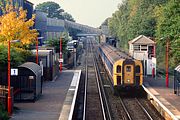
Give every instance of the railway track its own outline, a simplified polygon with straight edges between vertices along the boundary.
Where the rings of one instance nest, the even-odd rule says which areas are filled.
[[[102,120],[106,120],[106,115],[103,100],[101,88],[100,89],[98,74],[94,58],[94,52],[93,50],[91,41],[89,39],[86,44],[86,69],[85,86],[84,104],[84,109],[83,120],[96,120],[94,119]]]
[[[128,119],[131,120],[137,120],[135,119],[140,120],[153,120],[153,118],[146,109],[137,98],[120,98],[120,101],[123,107],[123,109],[124,109]]]

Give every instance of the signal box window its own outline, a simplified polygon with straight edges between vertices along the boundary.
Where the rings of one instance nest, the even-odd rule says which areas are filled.
[[[131,66],[127,66],[126,68],[126,72],[131,72]]]
[[[118,65],[116,70],[118,70],[115,72],[120,73],[121,73],[121,67],[122,66]]]

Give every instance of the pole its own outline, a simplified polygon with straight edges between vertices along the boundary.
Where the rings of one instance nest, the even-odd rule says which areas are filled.
[[[169,85],[169,79],[168,68],[169,64],[168,66],[168,61],[169,57],[168,59],[169,49],[169,38],[167,38],[166,43],[166,87],[170,86]]]
[[[62,60],[61,62],[62,58],[62,38],[60,38],[60,72],[62,72]]]
[[[36,44],[36,64],[38,64],[38,39],[37,37]]]
[[[10,39],[8,42],[8,114],[11,115],[12,111],[12,101],[11,94],[11,90],[10,83],[11,85],[10,80]]]
[[[76,68],[76,48],[74,48],[74,68]]]

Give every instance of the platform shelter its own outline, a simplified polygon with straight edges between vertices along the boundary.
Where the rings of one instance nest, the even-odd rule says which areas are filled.
[[[42,91],[42,81],[41,79],[42,75],[42,71],[40,66],[35,63],[31,62],[27,62],[19,66],[18,67],[18,75],[16,76],[11,76],[11,85],[13,86],[14,90],[14,100],[17,101],[21,102],[22,101],[34,101],[41,95]]]

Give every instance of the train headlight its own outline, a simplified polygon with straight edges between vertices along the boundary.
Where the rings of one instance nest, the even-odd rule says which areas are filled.
[[[128,82],[130,82],[129,78],[127,81]]]

